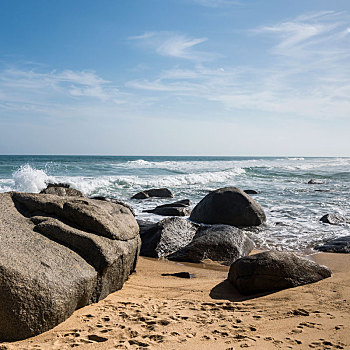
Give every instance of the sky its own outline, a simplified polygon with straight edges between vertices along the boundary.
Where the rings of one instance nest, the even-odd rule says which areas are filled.
[[[350,0],[342,0],[117,0],[0,0],[0,154],[187,155],[270,156],[350,156]]]

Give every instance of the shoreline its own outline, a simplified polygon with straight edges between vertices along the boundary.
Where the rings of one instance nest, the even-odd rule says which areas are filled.
[[[135,273],[131,276],[122,289],[110,295],[106,299],[75,311],[71,317],[53,329],[38,336],[21,341],[1,344],[3,349],[68,349],[75,347],[82,349],[236,349],[247,347],[254,349],[346,349],[350,344],[350,335],[345,327],[350,323],[350,277],[348,273],[350,262],[350,254],[318,253],[311,258],[320,264],[330,267],[333,273],[332,277],[315,283],[271,293],[246,297],[241,295],[226,281],[228,266],[218,266],[181,263],[140,257]],[[171,273],[185,271],[195,274],[196,278],[186,279],[160,275],[164,273]]]

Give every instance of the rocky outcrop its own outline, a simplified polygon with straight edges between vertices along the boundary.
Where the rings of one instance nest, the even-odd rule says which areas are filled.
[[[0,340],[17,340],[33,336],[48,330],[63,321],[73,313],[75,309],[104,298],[110,293],[120,289],[136,265],[140,244],[137,222],[128,208],[114,203],[78,197],[19,193],[0,193],[0,234],[2,247],[0,251],[0,330]]]
[[[172,218],[167,218],[155,224],[143,224],[141,231],[140,231],[142,243],[140,255],[157,258],[161,257],[165,257],[190,243],[196,233],[198,226],[183,218],[177,217],[170,217]]]
[[[333,225],[338,225],[350,223],[350,219],[345,217],[339,214],[331,213],[329,214],[327,214],[321,217],[320,220],[321,222]]]
[[[190,216],[190,220],[198,223],[211,224],[225,224],[238,227],[253,226],[257,226],[263,223],[266,219],[265,213],[260,205],[253,199],[241,190],[235,187],[226,187],[213,191],[203,198],[194,208]]]
[[[285,252],[269,251],[245,257],[237,260],[231,265],[228,277],[228,279],[238,290],[241,294],[248,295],[264,292],[276,291],[315,282],[331,276],[331,271],[327,268],[305,258],[300,257],[292,253]]]
[[[185,200],[181,200],[173,203],[170,203],[158,206],[156,208],[149,210],[144,210],[144,212],[153,213],[158,215],[167,216],[186,216],[190,215],[191,211],[189,207],[190,203],[191,204],[190,200],[186,199]]]
[[[60,196],[70,196],[81,197],[85,197],[85,195],[80,191],[73,188],[71,188],[69,184],[59,183],[48,183],[46,189],[44,189],[39,193],[44,194],[52,194]]]
[[[160,188],[156,189],[151,189],[142,191],[134,195],[131,199],[144,199],[152,197],[167,198],[173,198],[173,195],[169,189],[165,188]]]
[[[226,225],[212,225],[210,226],[201,226],[198,230],[192,241],[187,245],[169,256],[168,257],[169,260],[193,262],[196,263],[200,262],[205,259],[209,259],[220,262],[224,264],[229,265],[237,259],[249,254],[254,247],[253,241],[242,231],[234,227]]]
[[[340,253],[350,253],[350,236],[344,236],[329,241],[322,245],[316,246],[315,249],[323,252]]]

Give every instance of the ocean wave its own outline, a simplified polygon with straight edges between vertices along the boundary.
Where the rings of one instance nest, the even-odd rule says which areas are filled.
[[[40,170],[33,168],[28,164],[23,165],[17,170],[12,174],[13,179],[14,183],[14,190],[22,192],[32,192],[34,193],[39,192],[46,187],[48,182],[54,181],[55,180],[48,176],[44,170]]]

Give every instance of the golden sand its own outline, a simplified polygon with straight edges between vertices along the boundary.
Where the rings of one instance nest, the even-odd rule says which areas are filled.
[[[226,280],[228,267],[206,264],[184,264],[140,257],[136,273],[132,275],[121,290],[112,294],[100,302],[77,310],[70,318],[53,329],[38,336],[23,341],[0,344],[0,349],[61,349],[70,349],[74,347],[81,349],[220,349],[230,350],[245,348],[260,349],[350,349],[350,255],[342,254],[321,253],[313,256],[314,260],[331,268],[333,272],[332,277],[316,283],[264,295],[243,298]],[[185,271],[196,274],[196,278],[184,279],[171,276],[162,276],[161,273],[171,273]]]

